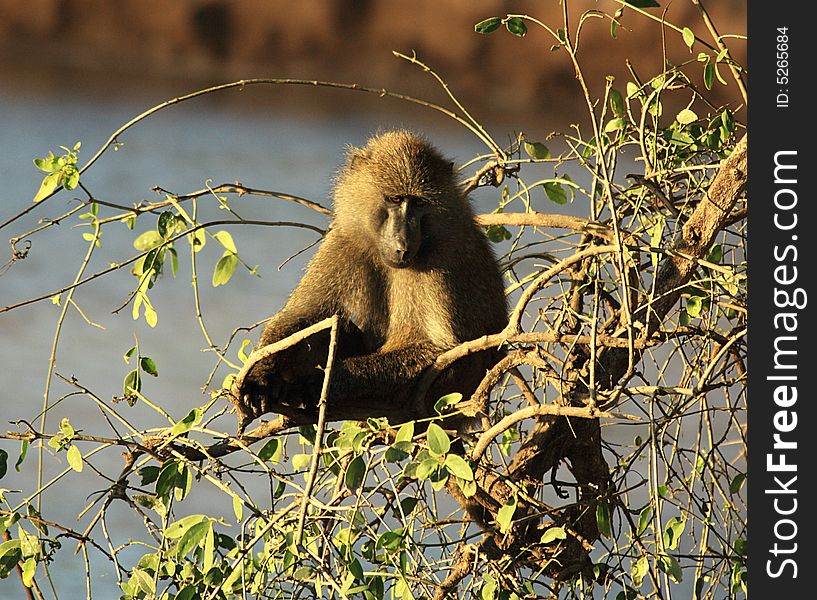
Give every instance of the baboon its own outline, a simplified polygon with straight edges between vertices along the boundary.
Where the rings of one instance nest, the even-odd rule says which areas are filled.
[[[464,341],[501,331],[507,322],[507,309],[500,271],[484,233],[475,222],[470,204],[456,180],[452,164],[421,137],[402,129],[375,136],[362,148],[351,148],[334,184],[334,217],[329,230],[288,302],[268,323],[260,338],[260,346],[268,345],[335,313],[340,319],[337,357],[327,408],[329,420],[389,416],[394,423],[429,415],[434,402],[443,394],[459,390],[467,399],[477,386],[496,354],[487,350],[460,361],[439,378],[427,395],[424,415],[415,411],[412,393],[420,375],[440,353]],[[242,427],[254,418],[269,411],[290,415],[314,412],[320,390],[329,336],[326,331],[256,364],[247,375],[235,401]]]

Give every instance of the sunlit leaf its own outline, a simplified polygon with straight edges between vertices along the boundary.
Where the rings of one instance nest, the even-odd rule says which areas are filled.
[[[625,114],[625,107],[624,100],[620,92],[615,89],[611,89],[609,95],[609,100],[611,109],[613,113],[616,117],[623,117]]]
[[[461,457],[455,454],[447,454],[444,465],[449,472],[450,473],[464,480],[471,481],[474,479],[474,474],[469,464]]]
[[[542,185],[548,198],[556,204],[563,205],[567,203],[567,194],[564,188],[560,184],[553,182],[549,182]]]
[[[502,22],[502,19],[498,17],[491,17],[476,24],[474,28],[477,33],[483,34],[487,34],[492,32],[499,28]]]
[[[205,520],[191,526],[185,531],[178,544],[176,552],[176,556],[180,559],[185,557],[191,550],[197,546],[204,540],[208,533],[212,528],[212,522]]]
[[[531,142],[525,141],[523,145],[526,153],[533,159],[542,160],[550,158],[551,156],[549,149],[542,142]]]
[[[67,453],[67,460],[72,469],[80,473],[83,469],[83,461],[80,450],[73,444],[69,446]]]
[[[730,483],[729,488],[731,494],[735,494],[739,492],[743,485],[746,479],[746,475],[743,473],[739,473],[734,477]]]
[[[33,199],[35,203],[39,202],[51,194],[59,185],[62,177],[61,173],[57,172],[58,173],[52,173],[46,176],[43,180],[38,191]]]
[[[715,65],[708,61],[704,67],[703,76],[704,84],[707,90],[711,90],[713,86],[714,79],[715,73]]]
[[[357,456],[353,459],[352,459],[347,467],[344,482],[347,488],[348,489],[353,492],[357,490],[363,482],[365,474],[366,466],[364,459],[360,456]]]
[[[440,426],[435,423],[431,423],[428,427],[427,432],[427,439],[430,451],[439,456],[447,454],[450,448],[450,440],[447,434]]]
[[[171,430],[171,435],[179,435],[189,431],[201,421],[203,414],[203,410],[200,408],[194,408],[181,420],[174,425]]]
[[[155,230],[151,230],[143,233],[134,240],[133,245],[136,250],[144,251],[152,249],[160,245],[163,241],[163,239],[159,232]]]
[[[276,438],[271,438],[261,448],[258,453],[259,458],[263,461],[270,461],[277,464],[280,461],[281,447],[280,441]]]
[[[230,233],[224,230],[221,230],[212,235],[228,252],[235,254],[237,250],[232,237]]]
[[[698,117],[695,112],[689,109],[684,109],[677,114],[676,119],[680,124],[685,125],[697,121]]]
[[[606,502],[598,502],[596,509],[596,519],[599,531],[602,536],[609,539],[611,536],[611,523],[609,507]]]
[[[508,533],[511,525],[516,508],[517,503],[515,497],[511,497],[505,505],[498,510],[496,520],[502,534]]]
[[[688,27],[684,27],[682,31],[682,35],[684,43],[691,49],[695,42],[695,35]]]
[[[508,31],[514,35],[520,37],[524,37],[527,32],[527,27],[525,23],[522,19],[517,17],[514,17],[507,20],[505,24]]]
[[[232,276],[238,264],[238,258],[235,254],[229,253],[225,253],[218,262],[213,273],[212,284],[214,287],[226,284]]]
[[[649,562],[647,556],[641,556],[633,565],[631,571],[631,575],[633,582],[636,587],[640,586],[644,578],[647,574],[649,570]]]

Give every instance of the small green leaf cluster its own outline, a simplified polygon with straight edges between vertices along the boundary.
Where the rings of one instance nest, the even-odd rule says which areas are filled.
[[[129,405],[133,406],[142,390],[142,372],[154,377],[159,375],[158,369],[155,361],[152,358],[140,355],[138,343],[132,347],[123,355],[123,359],[126,364],[130,364],[130,359],[135,355],[135,368],[128,372],[125,377],[123,383],[123,399],[127,401]]]
[[[504,24],[508,32],[518,37],[524,37],[527,32],[527,26],[523,19],[519,17],[513,17],[509,16],[504,18],[496,17],[491,17],[476,24],[474,28],[477,33],[484,34],[488,34],[497,30],[500,26]]]
[[[448,433],[435,422],[430,422],[426,430],[426,442],[425,447],[420,449],[403,471],[403,475],[408,479],[416,479],[422,482],[428,480],[435,491],[441,490],[452,477],[465,496],[470,497],[476,493],[476,484],[473,469],[471,463],[458,454],[451,451],[452,444]],[[410,441],[414,435],[414,423],[409,423],[402,426],[393,448],[399,445],[404,452],[409,452],[414,449]]]
[[[234,566],[239,557],[239,549],[234,539],[215,530],[215,521],[206,515],[194,514],[179,519],[167,525],[162,533],[163,546],[155,552],[143,554],[121,587],[126,600],[140,600],[149,598],[164,597],[186,600],[201,598],[207,593],[217,590],[224,592],[216,597],[224,598],[227,594],[240,592],[242,576],[252,575]],[[165,582],[179,590],[171,597],[166,590],[162,590],[161,582]],[[253,561],[248,561],[247,565],[252,565]]]
[[[61,186],[68,190],[74,189],[79,185],[80,173],[76,166],[81,143],[77,142],[71,150],[64,146],[60,147],[65,153],[58,157],[51,152],[45,157],[33,159],[36,167],[47,174],[44,178],[33,200],[36,204],[49,196]]]
[[[48,444],[49,446],[59,452],[65,450],[67,460],[72,469],[78,472],[83,471],[83,461],[81,453],[77,447],[73,443],[76,433],[74,429],[71,425],[68,418],[62,418],[60,425],[60,432],[49,439]]]
[[[22,582],[27,588],[32,588],[34,578],[38,564],[44,561],[46,554],[41,541],[37,536],[26,531],[19,523],[17,529],[17,536],[0,543],[0,578],[5,578],[19,565]],[[3,533],[7,533],[9,528],[19,519],[18,515],[12,515],[0,521],[0,529]]]

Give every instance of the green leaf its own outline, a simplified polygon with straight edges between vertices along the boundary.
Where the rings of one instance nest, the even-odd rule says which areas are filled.
[[[259,458],[263,461],[270,461],[276,464],[280,461],[281,449],[281,445],[279,440],[275,438],[272,438],[265,443],[258,453]]]
[[[241,499],[238,495],[232,495],[232,506],[234,513],[237,522],[241,522],[243,518],[243,503]]]
[[[508,229],[500,225],[490,225],[486,227],[486,236],[492,243],[498,243],[512,238],[512,235]]]
[[[412,442],[414,435],[415,425],[414,421],[410,421],[403,424],[398,431],[395,438],[395,442]]]
[[[457,479],[458,485],[463,494],[467,498],[471,498],[476,494],[477,490],[477,485],[475,481],[471,481],[459,479]]]
[[[138,474],[140,475],[141,479],[141,485],[144,486],[154,482],[158,477],[160,471],[160,467],[153,465],[149,465],[151,466],[146,466],[138,470]]]
[[[158,377],[158,372],[157,367],[155,362],[152,358],[146,357],[142,357],[140,360],[140,366],[143,371],[155,377]]]
[[[164,239],[166,239],[172,235],[175,229],[176,221],[175,215],[170,211],[164,211],[159,216],[157,224],[157,233]]]
[[[665,227],[665,217],[661,214],[649,231],[651,236],[650,243],[651,248],[660,249],[663,236],[663,232]],[[659,252],[655,251],[650,253],[651,265],[655,268],[659,263],[661,256]]]
[[[438,470],[440,464],[438,460],[434,458],[427,458],[420,462],[416,469],[415,473],[418,479],[423,480],[427,479]]]
[[[400,506],[403,514],[408,515],[412,513],[418,502],[418,498],[407,497],[400,500]]]
[[[194,514],[182,518],[167,526],[164,533],[164,538],[171,539],[181,538],[189,529],[198,524],[204,522],[208,522],[208,517],[203,514]]]
[[[143,233],[134,240],[133,245],[136,250],[143,251],[150,250],[159,246],[163,241],[163,239],[159,232],[155,230],[151,230]]]
[[[354,493],[362,484],[364,480],[366,467],[364,459],[360,456],[357,456],[353,459],[352,459],[347,467],[344,482],[347,488]]]
[[[212,521],[206,520],[195,524],[188,528],[179,541],[176,552],[177,558],[180,559],[184,558],[191,550],[197,546],[204,540],[208,533],[212,528]]]
[[[123,394],[127,396],[135,392],[141,392],[141,378],[138,369],[134,369],[125,376],[123,387]]]
[[[20,453],[17,460],[15,464],[15,469],[18,473],[20,470],[20,468],[26,457],[29,444],[28,440],[23,440],[21,443],[21,448]]]
[[[680,111],[676,117],[676,119],[680,124],[685,125],[693,122],[697,120],[698,116],[691,110],[687,108]]]
[[[711,263],[720,264],[722,260],[723,256],[723,246],[720,244],[716,244],[711,247],[708,255],[706,260]]]
[[[496,579],[486,572],[483,576],[483,582],[484,582],[479,595],[480,600],[493,600],[496,598],[497,584]]]
[[[203,414],[203,408],[194,408],[180,421],[179,421],[171,428],[171,435],[179,435],[189,431],[201,421]]]
[[[730,110],[726,109],[721,115],[722,124],[727,131],[731,133],[734,132],[735,127],[734,118]]]
[[[155,489],[156,495],[162,498],[167,498],[175,487],[177,478],[179,474],[178,465],[175,461],[167,461],[162,467],[157,478]]]
[[[566,539],[567,535],[565,530],[563,527],[551,526],[542,534],[540,541],[543,544],[547,544],[552,542],[558,539]]]
[[[640,587],[644,577],[646,576],[649,570],[649,562],[647,556],[641,556],[633,565],[631,571],[631,575],[633,582],[636,587]]]
[[[684,27],[682,31],[682,35],[684,43],[691,49],[695,42],[695,35],[688,27]]]
[[[613,113],[617,117],[623,117],[625,114],[625,106],[623,98],[620,92],[615,89],[611,89],[609,95],[609,100],[611,109]]]
[[[658,565],[660,569],[668,574],[676,583],[680,583],[682,580],[682,572],[680,564],[675,557],[667,555],[663,555],[659,557]]]
[[[80,450],[73,444],[69,446],[67,453],[67,460],[72,469],[78,472],[82,472],[83,468],[83,461]]]
[[[22,558],[22,554],[20,540],[13,539],[0,544],[0,578],[5,578],[12,571]]]
[[[522,19],[517,17],[512,18],[507,20],[505,24],[508,31],[514,35],[520,37],[524,37],[527,32],[527,27],[525,23]]]
[[[170,254],[171,258],[171,270],[173,277],[176,277],[178,270],[178,255],[176,250],[171,247],[166,248]]]
[[[474,28],[477,33],[483,34],[487,34],[492,32],[499,28],[502,22],[502,19],[498,17],[491,17],[476,24]]]
[[[8,453],[4,450],[0,449],[0,480],[4,477],[7,472],[8,464]]]
[[[544,191],[549,199],[556,204],[563,205],[567,203],[567,194],[564,188],[560,184],[553,182],[543,183]]]
[[[549,149],[543,143],[537,142],[531,142],[525,141],[523,146],[525,151],[531,158],[539,160],[549,159],[551,156]]]
[[[237,250],[232,237],[230,233],[224,230],[216,232],[213,236],[229,253],[237,254]]]
[[[454,392],[443,396],[438,399],[434,406],[434,409],[437,414],[441,414],[445,412],[448,407],[458,403],[462,400],[463,396],[460,392]]]
[[[704,84],[707,90],[711,90],[713,86],[715,70],[714,66],[711,62],[707,62],[704,67],[703,76]]]
[[[739,473],[734,477],[730,483],[729,488],[731,494],[737,494],[742,487],[746,479],[746,475],[743,473]]]
[[[695,318],[699,317],[701,314],[703,306],[703,299],[699,296],[692,296],[687,299],[685,307],[687,313],[690,317]]]
[[[198,229],[188,235],[188,239],[192,246],[195,252],[199,252],[205,245],[207,240],[206,235],[204,229]]]
[[[29,588],[33,585],[34,577],[36,571],[37,563],[36,559],[32,557],[25,559],[22,568],[22,582],[25,587]]]
[[[67,438],[73,438],[75,434],[75,430],[71,425],[69,419],[66,417],[61,420],[60,425],[60,429],[63,435]]]
[[[599,502],[596,509],[596,517],[599,533],[606,538],[611,538],[611,523],[609,507],[606,502]]]
[[[427,439],[430,451],[434,454],[441,456],[447,454],[450,448],[450,440],[447,434],[440,426],[435,423],[431,423],[428,427],[427,432]]]
[[[307,453],[299,453],[292,456],[292,461],[291,459],[292,466],[295,471],[299,471],[304,469],[310,465],[311,461],[312,455]]]
[[[226,284],[232,276],[238,264],[238,258],[235,254],[229,253],[225,253],[218,262],[215,268],[212,280],[212,285],[215,287]]]
[[[33,199],[35,203],[39,202],[50,195],[59,185],[62,177],[61,173],[57,172],[58,173],[52,173],[46,176],[43,180],[38,191]]]
[[[80,174],[79,171],[72,167],[64,178],[63,184],[66,190],[72,190],[76,188],[79,183]]]
[[[604,129],[604,133],[609,133],[625,129],[627,125],[627,120],[623,118],[616,118],[609,120]]]
[[[455,454],[448,454],[445,459],[444,465],[449,472],[459,478],[468,481],[474,481],[474,474],[469,464],[461,457]]]
[[[641,510],[637,530],[637,535],[641,535],[646,529],[652,517],[652,508],[649,504]]]
[[[48,152],[50,153],[44,158],[34,158],[33,161],[36,167],[41,170],[47,173],[51,173],[59,169],[59,165],[57,157],[52,152]]]
[[[498,510],[496,519],[501,533],[506,534],[510,529],[510,528],[516,508],[517,503],[515,497],[511,497],[507,503]]]
[[[680,540],[680,538],[685,528],[685,520],[678,517],[673,517],[668,521],[663,534],[663,541],[665,548],[672,549],[676,548]]]

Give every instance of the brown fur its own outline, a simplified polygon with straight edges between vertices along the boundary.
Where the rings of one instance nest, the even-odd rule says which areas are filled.
[[[501,276],[485,235],[475,223],[472,208],[455,180],[451,164],[421,138],[407,131],[391,131],[374,137],[361,149],[351,149],[335,183],[335,217],[325,238],[284,308],[270,320],[261,337],[261,346],[273,343],[312,323],[337,313],[341,319],[339,356],[329,401],[329,418],[335,419],[389,416],[393,422],[421,416],[412,412],[411,393],[418,377],[441,352],[464,341],[500,331],[508,321]],[[255,416],[271,411],[282,412],[295,408],[314,411],[320,371],[314,367],[325,362],[327,335],[319,335],[305,344],[256,365],[249,373],[239,401],[248,415]],[[384,220],[390,197],[418,199],[416,220],[420,233],[415,239],[416,252],[406,267],[395,268],[384,261],[384,247],[393,247],[395,237],[388,234]],[[453,390],[470,396],[488,368],[492,353],[483,353],[460,362],[430,391],[426,413],[438,396]]]

